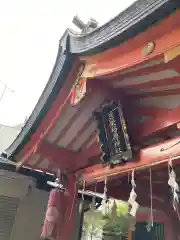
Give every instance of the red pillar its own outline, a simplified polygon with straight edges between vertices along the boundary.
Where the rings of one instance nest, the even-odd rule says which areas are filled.
[[[41,236],[43,239],[49,239],[56,240],[56,239],[59,234],[59,232],[63,226],[64,221],[64,217],[62,209],[64,209],[65,205],[65,198],[64,193],[60,191],[57,189],[52,189],[50,193],[49,198],[45,219],[42,231]]]
[[[59,236],[57,239],[58,240],[72,240],[73,233],[74,229],[75,217],[75,213],[77,197],[77,191],[76,180],[75,176],[72,175],[68,177],[68,184],[67,189],[68,187],[68,193],[65,197],[65,206],[62,210],[64,217],[64,223],[62,229],[60,229]]]

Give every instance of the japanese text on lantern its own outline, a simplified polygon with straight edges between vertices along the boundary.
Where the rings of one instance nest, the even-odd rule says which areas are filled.
[[[119,154],[121,151],[121,146],[119,138],[118,131],[115,118],[112,110],[108,115],[108,118],[109,126],[112,136],[112,143],[114,146],[115,154]]]

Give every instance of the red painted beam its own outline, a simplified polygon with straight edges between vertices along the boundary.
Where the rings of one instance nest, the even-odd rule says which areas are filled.
[[[153,117],[155,118],[159,115],[160,116],[164,114],[168,114],[167,113],[172,111],[164,108],[148,107],[138,107],[134,109],[135,114],[142,116],[148,116],[153,118]]]
[[[171,110],[169,110],[162,112],[161,109],[159,113],[157,112],[153,119],[148,121],[148,123],[146,123],[146,122],[139,125],[138,126],[136,129],[136,133],[138,137],[139,138],[140,138],[152,135],[152,134],[167,128],[171,126],[176,125],[179,121],[180,123],[180,107],[170,111]]]
[[[53,144],[50,144],[43,140],[38,146],[37,151],[36,153],[40,155],[42,157],[40,158],[45,158],[49,159],[50,162],[54,163],[55,166],[62,169],[62,170],[66,168],[71,169],[72,169],[75,167],[75,163],[74,159],[76,159],[78,155],[78,153],[75,153],[68,150],[64,148],[60,148]]]
[[[92,56],[84,58],[90,65],[93,64],[93,69],[91,69],[91,77],[97,77],[97,76],[101,77],[115,72],[119,72],[132,67],[159,56],[161,56],[168,50],[180,44],[180,38],[179,40],[180,32],[179,26],[180,22],[180,12],[175,13],[177,14],[172,15],[160,24],[156,25],[139,35],[135,38],[120,46],[120,47],[109,50],[102,54],[97,54],[96,56]],[[142,53],[143,47],[147,45],[151,41],[155,42],[155,50],[149,55],[145,57]]]
[[[76,169],[78,169],[86,167],[90,165],[91,165],[90,161],[93,157],[94,158],[100,159],[100,154],[101,156],[99,144],[96,142],[93,144],[89,147],[90,148],[85,149],[78,153],[76,161]]]
[[[38,169],[39,166],[44,159],[48,159],[51,164],[58,168],[64,169],[75,170],[90,165],[89,159],[99,156],[100,159],[100,154],[99,145],[96,143],[93,144],[88,148],[80,152],[74,152],[70,151],[67,149],[58,147],[54,144],[49,143],[44,140],[42,140],[38,147],[36,151],[36,154],[40,155],[40,159],[36,162],[36,164],[30,167]]]
[[[101,164],[97,164],[94,166],[85,169],[82,174],[84,179],[88,182],[90,183],[92,182],[101,181],[109,177],[126,175],[134,169],[137,169],[142,170],[146,168],[148,168],[153,165],[157,165],[162,166],[162,164],[167,163],[168,159],[172,156],[179,156],[176,161],[180,162],[179,161],[180,157],[180,150],[179,145],[173,146],[180,141],[180,137],[177,137],[159,144],[151,146],[147,148],[141,150],[139,156],[132,162],[127,163],[127,164],[115,166],[114,168],[105,167]],[[170,147],[175,146],[169,149],[170,150],[162,151],[162,150]]]

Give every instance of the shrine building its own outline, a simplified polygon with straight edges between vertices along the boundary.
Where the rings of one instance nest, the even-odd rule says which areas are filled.
[[[82,202],[85,201],[86,195],[90,197],[100,194],[95,205],[102,205],[107,203],[109,197],[129,202],[129,216],[138,222],[149,222],[152,232],[157,222],[161,224],[161,228],[156,229],[154,234],[145,234],[143,238],[161,240],[176,239],[180,237],[179,222],[180,216],[179,199],[180,163],[180,21],[180,0],[138,0],[128,8],[103,26],[99,26],[95,19],[90,19],[88,23],[84,23],[76,16],[73,21],[75,25],[79,27],[80,33],[67,29],[59,42],[59,47],[54,67],[46,86],[39,100],[24,127],[4,155],[16,163],[17,171],[23,167],[51,174],[58,179],[54,182],[49,182],[53,189],[50,195],[46,217],[42,234],[43,239],[64,240],[77,240],[81,239],[84,211]],[[140,238],[135,229],[130,228],[128,238],[136,240]],[[138,214],[138,207],[147,207],[150,211],[146,214]]]

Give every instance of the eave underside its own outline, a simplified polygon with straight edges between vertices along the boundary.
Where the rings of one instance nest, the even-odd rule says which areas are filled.
[[[150,29],[123,45],[118,49],[114,49],[107,51],[103,54],[92,57],[83,58],[87,66],[93,66],[93,70],[84,72],[84,77],[88,78],[87,95],[77,106],[73,107],[70,103],[70,99],[72,88],[78,68],[78,64],[67,78],[66,83],[58,95],[56,101],[50,110],[38,129],[24,148],[16,157],[20,164],[47,172],[55,173],[58,168],[68,169],[70,171],[76,171],[86,167],[85,176],[87,180],[97,179],[106,177],[108,174],[115,175],[122,171],[126,172],[131,171],[134,167],[147,165],[159,161],[167,161],[170,156],[175,156],[179,154],[177,147],[172,153],[168,152],[162,153],[160,150],[174,144],[179,141],[179,129],[178,125],[180,108],[179,104],[180,90],[180,67],[178,66],[179,56],[165,64],[165,55],[167,52],[180,44],[179,38],[180,34],[179,30],[180,20],[179,12],[176,16],[172,16],[161,24]],[[87,168],[92,162],[88,160],[93,158],[98,161],[100,156],[99,145],[97,141],[97,129],[96,124],[92,118],[93,111],[97,109],[104,100],[113,96],[118,97],[124,102],[127,109],[132,107],[135,113],[131,119],[130,123],[133,135],[138,137],[134,141],[137,146],[141,149],[137,163],[132,163],[109,170],[99,165]],[[145,57],[142,53],[142,49],[150,41],[155,41],[155,50],[149,55]],[[131,114],[131,109],[127,114]]]
[[[49,80],[33,112],[17,138],[7,150],[8,156],[14,156],[18,154],[36,131],[38,128],[41,122],[47,114],[49,109],[55,100],[67,76],[67,73],[71,68],[74,62],[74,58],[72,54],[84,55],[88,56],[94,53],[104,52],[105,49],[110,49],[115,46],[118,46],[141,33],[151,26],[166,18],[178,9],[179,9],[180,3],[178,0],[139,0],[132,4],[131,6],[109,22],[92,32],[84,35],[75,33],[67,29],[60,41],[56,62]]]

